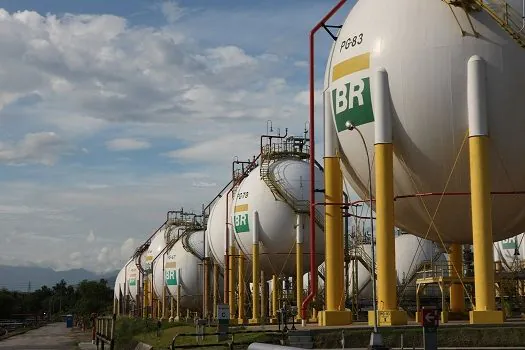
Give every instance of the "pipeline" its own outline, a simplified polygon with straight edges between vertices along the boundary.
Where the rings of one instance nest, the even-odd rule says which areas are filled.
[[[310,52],[310,62],[309,83],[310,87],[309,96],[309,113],[310,155],[309,159],[310,167],[310,241],[310,292],[304,300],[301,306],[301,315],[302,319],[306,319],[306,311],[309,304],[317,292],[317,268],[315,260],[315,184],[315,105],[315,69],[314,60],[315,56],[314,37],[316,32],[325,25],[325,24],[346,2],[346,0],[340,0],[314,27],[310,32],[309,38]]]

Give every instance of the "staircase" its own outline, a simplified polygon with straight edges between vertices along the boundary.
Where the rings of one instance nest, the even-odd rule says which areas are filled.
[[[351,260],[357,261],[361,262],[366,269],[367,269],[371,274],[373,269],[373,264],[372,259],[365,250],[362,245],[356,245],[350,249],[349,255]],[[376,266],[375,273],[377,273],[377,268]]]
[[[525,48],[525,19],[524,14],[510,5],[507,1],[501,0],[446,0],[447,3],[454,6],[462,7],[466,12],[479,11],[483,10],[491,16],[499,25],[503,29],[523,48]]]
[[[294,194],[287,190],[285,184],[275,179],[274,174],[269,171],[269,161],[266,161],[264,157],[261,163],[260,175],[275,196],[280,198],[286,202],[297,213],[310,214],[310,201],[296,198]],[[323,216],[319,210],[315,209],[314,221],[319,228],[324,232],[324,220]]]

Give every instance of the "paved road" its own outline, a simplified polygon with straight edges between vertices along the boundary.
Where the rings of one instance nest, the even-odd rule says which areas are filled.
[[[20,335],[14,336],[3,341],[0,341],[0,349],[25,350],[49,350],[53,349],[60,350],[71,350],[76,349],[77,343],[71,334],[71,329],[66,328],[65,323],[52,323],[38,329],[32,330]]]

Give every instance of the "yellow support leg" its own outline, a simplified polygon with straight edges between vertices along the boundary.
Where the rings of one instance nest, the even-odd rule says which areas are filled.
[[[259,244],[252,244],[252,282],[253,286],[252,301],[252,317],[249,321],[250,324],[256,324],[260,323],[260,309],[259,292],[260,294],[259,281],[260,278],[259,273]]]
[[[490,176],[489,171],[490,167],[488,151],[489,151],[489,141],[488,136],[482,135],[478,136],[471,136],[469,141],[471,196],[474,262],[475,296],[475,309],[470,312],[470,324],[496,324],[503,323],[504,319],[503,312],[496,310],[495,303],[495,296],[492,231],[490,187]]]
[[[218,264],[214,262],[213,267],[213,318],[217,320],[217,306],[218,302],[219,284],[219,268]]]
[[[230,314],[230,322],[234,325],[237,321],[235,317],[236,315],[236,311],[235,288],[235,274],[236,268],[235,264],[236,260],[236,249],[234,246],[230,246],[229,263],[229,286],[228,295]]]
[[[326,277],[325,287],[326,297],[326,309],[321,313],[319,319],[323,326],[333,326],[346,325],[352,323],[352,312],[345,310],[344,283],[344,268],[343,219],[341,205],[329,205],[332,203],[342,203],[343,182],[338,157],[324,157],[325,173],[325,201],[327,204],[325,208],[325,255]]]
[[[149,281],[147,276],[144,280],[143,291],[143,318],[148,318],[148,309],[149,303],[148,305],[149,297]]]
[[[303,300],[303,243],[297,243],[296,246],[296,304],[299,308],[302,304]],[[297,319],[298,321],[301,320],[300,312],[298,312]]]
[[[271,316],[270,323],[277,323],[277,319],[278,301],[278,289],[277,276],[273,274],[272,279],[272,307],[272,311]]]
[[[208,311],[209,305],[209,257],[208,259],[207,257],[203,259],[203,313],[202,317],[206,319],[208,318],[209,314],[209,309]]]
[[[395,261],[394,216],[393,166],[393,147],[392,143],[376,143],[375,149],[376,193],[376,233],[377,261],[377,301],[379,318],[378,325],[383,326],[403,325],[407,324],[407,314],[403,311],[397,309],[397,283]],[[373,325],[375,316],[374,311],[369,311],[369,324]]]
[[[450,246],[449,257],[450,257],[449,266],[450,271],[449,272],[450,276],[454,278],[460,279],[463,277],[462,246],[459,244],[453,244]],[[450,311],[456,313],[460,313],[465,311],[465,305],[463,285],[459,281],[455,281],[450,287],[449,294],[450,292]]]
[[[244,311],[245,303],[245,279],[244,281],[245,267],[244,254],[240,251],[238,259],[238,324],[245,324],[245,315]]]

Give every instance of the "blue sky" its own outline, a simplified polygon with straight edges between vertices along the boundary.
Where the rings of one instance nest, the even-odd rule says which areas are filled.
[[[231,159],[235,156],[248,158],[257,152],[257,135],[266,131],[266,120],[272,119],[274,127],[289,128],[292,133],[301,133],[307,120],[308,56],[308,31],[337,1],[254,1],[68,0],[5,0],[0,3],[0,63],[0,194],[0,218],[3,222],[0,240],[0,264],[37,264],[59,268],[84,267],[99,271],[119,266],[133,247],[162,222],[168,209],[181,206],[196,210],[212,198],[228,179]],[[331,38],[320,31],[317,42],[317,86],[320,90]],[[350,2],[332,23],[339,24],[350,9]]]

